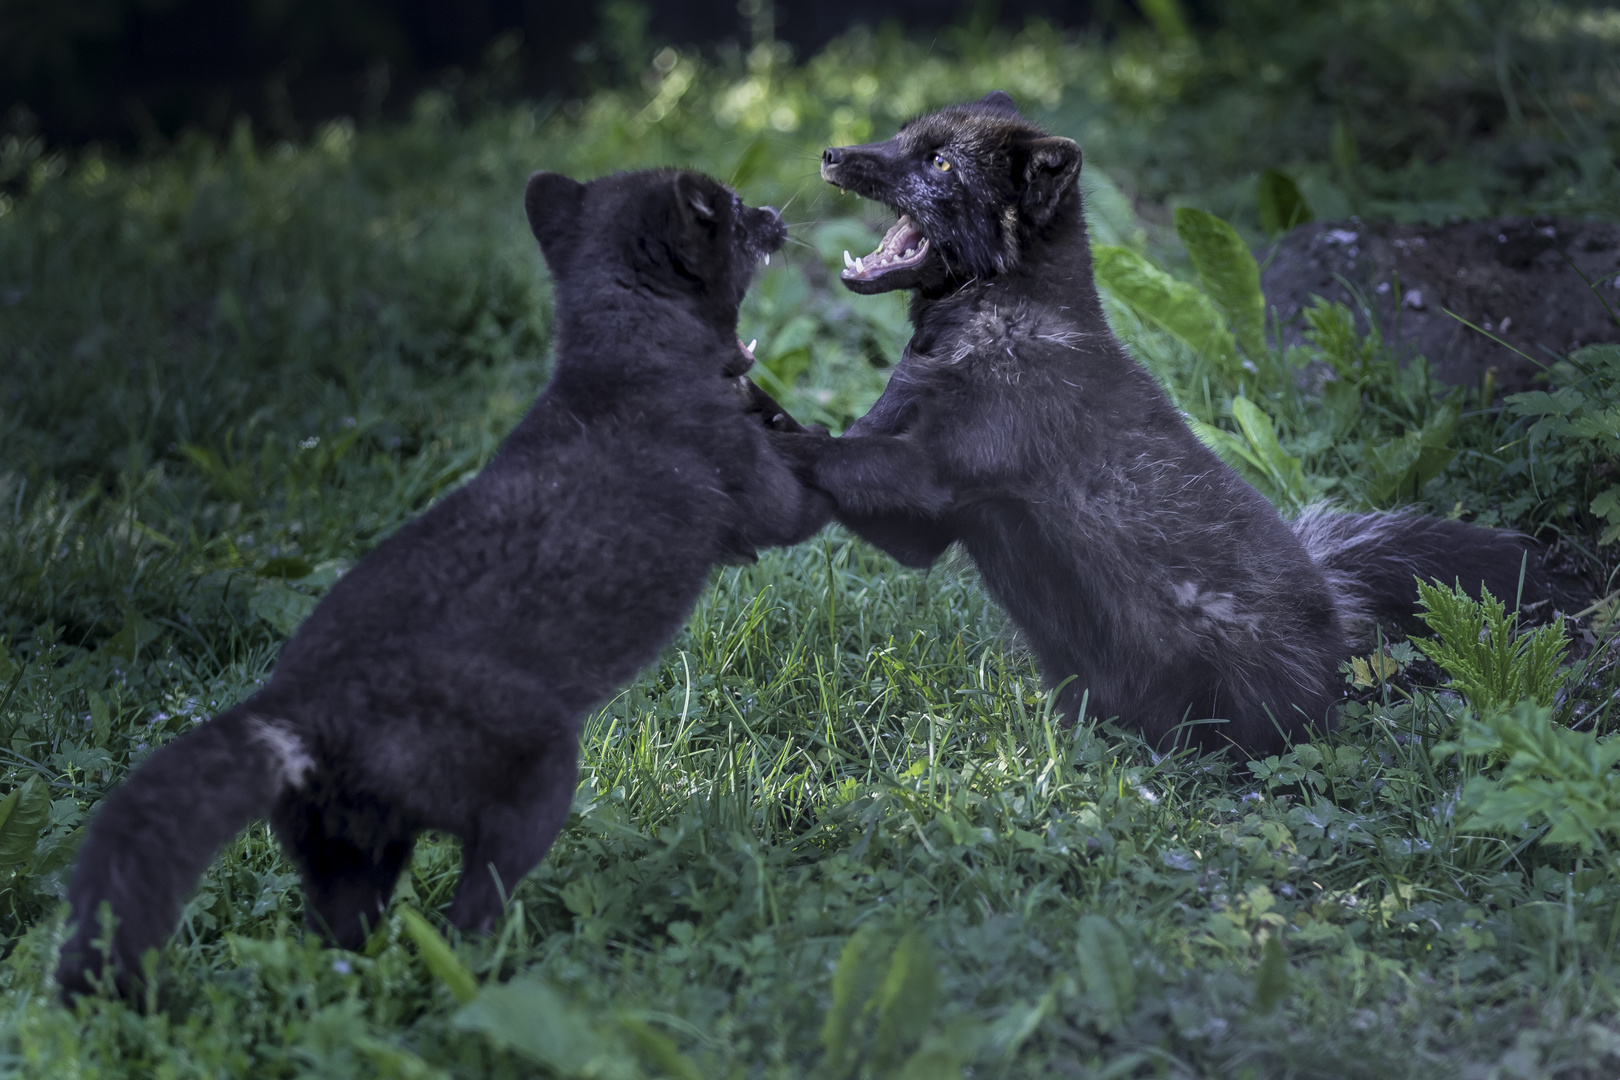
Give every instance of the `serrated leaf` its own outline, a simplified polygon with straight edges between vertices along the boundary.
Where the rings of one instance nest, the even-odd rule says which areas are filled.
[[[1167,332],[1198,354],[1208,356],[1227,379],[1234,382],[1243,377],[1236,341],[1217,307],[1203,291],[1164,272],[1140,255],[1123,247],[1102,245],[1094,249],[1095,276],[1101,285],[1145,320]]]
[[[1205,211],[1183,206],[1174,212],[1176,229],[1207,293],[1228,320],[1239,346],[1252,358],[1265,355],[1265,306],[1257,264],[1246,243],[1229,223]]]
[[[1552,393],[1536,390],[1509,395],[1505,400],[1511,411],[1518,415],[1538,416],[1567,417],[1581,408],[1585,397],[1577,390],[1571,387],[1563,387]]]
[[[0,870],[8,870],[25,864],[33,854],[40,834],[48,819],[50,810],[49,788],[37,776],[32,776],[0,800]]]
[[[1595,515],[1620,523],[1620,485],[1614,485],[1600,493],[1590,504],[1590,510]]]
[[[1365,657],[1353,657],[1350,662],[1352,673],[1352,685],[1359,689],[1365,689],[1376,685],[1370,666]]]
[[[1276,170],[1266,170],[1259,179],[1257,202],[1258,215],[1261,226],[1268,236],[1275,236],[1314,219],[1312,211],[1294,181],[1284,173]]]

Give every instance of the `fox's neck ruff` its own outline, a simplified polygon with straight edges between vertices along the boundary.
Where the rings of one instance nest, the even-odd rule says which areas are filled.
[[[1044,227],[1023,239],[1018,260],[1003,273],[964,280],[957,278],[947,280],[939,289],[914,289],[910,315],[915,328],[921,332],[938,309],[953,309],[964,304],[974,304],[987,295],[1004,291],[1022,298],[1036,298],[1050,301],[1051,308],[1069,313],[1074,320],[1107,328],[1095,286],[1089,243],[1080,196],[1077,189],[1067,195]]]

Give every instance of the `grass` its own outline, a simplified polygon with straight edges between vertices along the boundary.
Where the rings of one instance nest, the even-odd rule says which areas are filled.
[[[1499,767],[1486,755],[1435,755],[1474,718],[1401,644],[1363,664],[1340,727],[1267,762],[1155,755],[1121,726],[1055,728],[1032,666],[962,564],[910,573],[839,531],[722,572],[665,658],[588,722],[575,814],[544,865],[515,888],[505,921],[490,937],[459,940],[438,919],[457,878],[454,842],[424,837],[385,922],[361,956],[324,949],[302,931],[298,883],[261,825],[233,842],[201,882],[144,1000],[58,1006],[50,983],[67,863],[94,804],[153,748],[254,690],[285,636],[345,565],[484,462],[545,380],[549,298],[517,194],[528,171],[687,162],[733,180],[750,199],[784,205],[798,241],[755,287],[741,332],[761,339],[759,377],[803,418],[841,427],[874,399],[907,334],[899,297],[854,298],[833,284],[842,249],[873,241],[880,218],[813,178],[821,144],[883,134],[901,115],[1003,85],[1085,146],[1096,233],[1190,277],[1166,208],[1197,203],[1252,233],[1257,172],[1287,166],[1315,204],[1418,216],[1462,208],[1614,213],[1613,141],[1619,105],[1612,73],[1571,34],[1560,52],[1512,5],[1486,31],[1442,4],[1443,47],[1371,3],[1340,3],[1310,22],[1238,7],[1234,32],[1194,40],[1167,23],[1074,42],[1037,27],[1011,39],[968,29],[927,47],[892,34],[852,35],[799,64],[769,44],[717,61],[625,44],[643,81],[556,106],[496,106],[427,94],[409,124],[370,132],[330,123],[302,144],[185,141],[130,163],[13,140],[0,147],[0,733],[0,1070],[27,1076],[1502,1076],[1609,1076],[1620,1067],[1620,867],[1613,852],[1458,823],[1461,792]],[[1364,481],[1390,445],[1454,412],[1445,463],[1402,496],[1552,536],[1607,594],[1615,561],[1592,510],[1609,444],[1430,386],[1377,343],[1327,341],[1311,356],[1266,355],[1238,382],[1116,304],[1117,327],[1194,418],[1234,434],[1233,399],[1257,402],[1309,486],[1351,505],[1390,504],[1397,492]],[[1571,624],[1580,657],[1554,710],[1560,721],[1606,736],[1616,681],[1601,606]],[[1463,87],[1493,125],[1393,108],[1390,88]],[[1349,22],[1365,90],[1353,99],[1308,59]],[[1540,173],[1494,167],[1493,153],[1558,138]],[[1295,377],[1335,358],[1355,369],[1358,395]],[[1591,416],[1620,393],[1595,375],[1582,384]],[[1476,62],[1507,49],[1507,77]]]

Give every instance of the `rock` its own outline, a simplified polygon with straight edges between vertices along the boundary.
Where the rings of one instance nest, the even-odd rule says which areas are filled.
[[[1315,294],[1349,305],[1365,329],[1365,315],[1344,282],[1354,286],[1371,307],[1388,341],[1400,341],[1400,356],[1427,356],[1435,377],[1456,385],[1478,386],[1486,368],[1495,367],[1498,395],[1525,390],[1542,367],[1450,317],[1448,309],[1545,364],[1585,343],[1620,342],[1620,325],[1579,274],[1593,280],[1611,309],[1620,313],[1620,225],[1593,221],[1536,218],[1484,220],[1437,226],[1361,222],[1313,222],[1294,229],[1277,243],[1258,252],[1267,304],[1281,319],[1284,345],[1300,343],[1305,325],[1301,314]]]

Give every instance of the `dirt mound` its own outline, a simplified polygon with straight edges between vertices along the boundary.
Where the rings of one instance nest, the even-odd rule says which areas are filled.
[[[1285,345],[1301,341],[1305,324],[1301,314],[1316,294],[1348,304],[1366,327],[1360,304],[1346,284],[1355,288],[1372,307],[1387,340],[1400,340],[1401,356],[1425,355],[1436,377],[1453,384],[1476,386],[1487,368],[1495,367],[1497,395],[1525,390],[1542,367],[1445,314],[1448,309],[1544,363],[1583,344],[1620,341],[1620,325],[1580,275],[1594,282],[1609,308],[1620,313],[1620,225],[1577,219],[1489,219],[1441,226],[1362,222],[1314,222],[1294,229],[1275,246],[1256,253],[1265,265],[1262,282],[1268,305],[1281,318]]]

